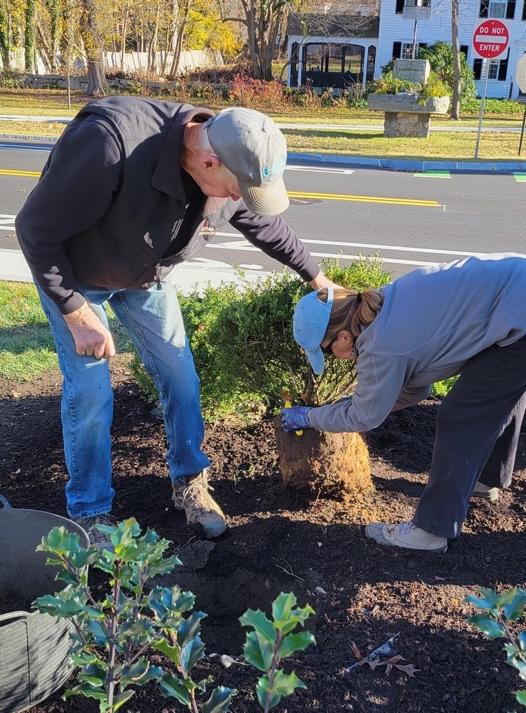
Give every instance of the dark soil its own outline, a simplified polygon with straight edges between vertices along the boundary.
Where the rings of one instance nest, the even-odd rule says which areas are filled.
[[[350,711],[389,713],[443,712],[448,713],[503,713],[517,708],[512,692],[521,686],[515,670],[506,665],[501,641],[488,641],[465,621],[472,611],[463,598],[481,586],[504,588],[525,584],[526,443],[521,443],[514,486],[495,504],[474,502],[463,535],[442,555],[385,550],[364,539],[361,526],[372,517],[394,522],[409,518],[424,484],[431,457],[437,402],[431,401],[392,416],[368,437],[376,490],[370,511],[353,515],[342,502],[320,498],[313,501],[281,487],[271,422],[244,429],[222,424],[208,427],[205,449],[213,460],[212,478],[216,496],[228,515],[230,529],[217,543],[200,542],[188,529],[182,516],[170,507],[170,485],[164,462],[165,443],[161,424],[151,414],[121,362],[115,370],[116,410],[114,429],[115,515],[120,518],[132,516],[174,542],[184,565],[176,572],[175,581],[197,593],[199,607],[209,613],[202,630],[208,653],[240,657],[244,636],[237,619],[248,607],[269,609],[269,603],[279,591],[294,591],[301,605],[310,602],[317,612],[311,625],[318,644],[292,660],[290,665],[308,686],[278,707],[285,713],[332,713]],[[0,384],[0,490],[15,506],[44,509],[65,515],[63,490],[65,477],[59,421],[59,378],[54,375],[32,385]],[[217,682],[240,690],[232,708],[235,713],[257,713],[254,688],[257,674],[248,667],[235,664],[225,671],[213,655],[200,668],[200,675],[212,674]],[[413,677],[402,671],[361,666],[346,676],[345,669],[354,663],[353,642],[364,655],[373,650],[395,634],[394,652],[418,669]],[[170,713],[181,709],[150,687],[139,690],[125,710],[143,713]],[[76,698],[64,703],[59,694],[33,709],[33,713],[96,712],[96,702]]]

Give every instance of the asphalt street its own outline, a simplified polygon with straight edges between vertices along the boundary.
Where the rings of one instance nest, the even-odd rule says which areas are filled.
[[[524,202],[526,195],[526,175],[450,174],[446,172],[431,172],[424,174],[393,172],[361,168],[357,170],[316,166],[290,166],[285,174],[292,205],[284,216],[318,259],[339,258],[346,265],[361,255],[379,255],[394,277],[425,264],[454,260],[473,253],[502,252],[526,253],[524,233]],[[0,263],[17,254],[19,249],[14,230],[14,218],[38,179],[38,175],[48,156],[48,150],[0,148]],[[192,261],[195,267],[204,272],[218,268],[239,267],[254,275],[281,267],[251,245],[239,234],[228,227],[214,235],[201,255]]]

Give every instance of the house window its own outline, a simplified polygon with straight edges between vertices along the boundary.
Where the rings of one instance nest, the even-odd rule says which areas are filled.
[[[506,3],[498,0],[490,0],[489,5],[489,17],[494,18],[505,18],[506,14]]]
[[[400,59],[413,59],[413,42],[401,42],[401,52]],[[419,44],[416,42],[415,51],[415,58],[417,57],[418,53]]]
[[[403,12],[404,4],[404,0],[395,0],[395,14],[402,14]]]
[[[523,21],[526,21],[526,0],[525,0],[523,5],[522,18]]]
[[[507,55],[504,59],[500,59],[489,60],[488,73],[488,80],[506,81],[509,55],[509,49]],[[479,81],[482,77],[482,59],[478,58],[474,59],[473,67],[474,79]]]
[[[479,8],[479,18],[491,18],[514,19],[515,16],[516,0],[481,0]],[[524,16],[524,9],[523,12],[523,19],[526,19]]]

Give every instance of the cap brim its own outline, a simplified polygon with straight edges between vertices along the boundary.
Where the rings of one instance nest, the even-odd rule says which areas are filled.
[[[247,207],[258,215],[264,215],[271,216],[278,215],[285,211],[289,206],[289,200],[283,178],[281,176],[271,183],[266,184],[259,186],[252,186],[240,185],[241,194]]]
[[[305,351],[305,354],[309,362],[314,373],[318,376],[322,374],[324,370],[324,355],[320,347],[316,351]]]

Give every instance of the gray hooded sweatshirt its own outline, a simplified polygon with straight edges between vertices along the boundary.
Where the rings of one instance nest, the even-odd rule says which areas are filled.
[[[382,423],[391,411],[409,406],[427,397],[432,383],[459,373],[467,360],[493,345],[504,347],[526,335],[526,255],[490,254],[416,270],[383,287],[383,306],[377,317],[356,339],[357,364],[357,382],[352,396],[329,405],[313,408],[308,415],[310,425],[318,430],[334,432],[364,432],[373,429]]]

